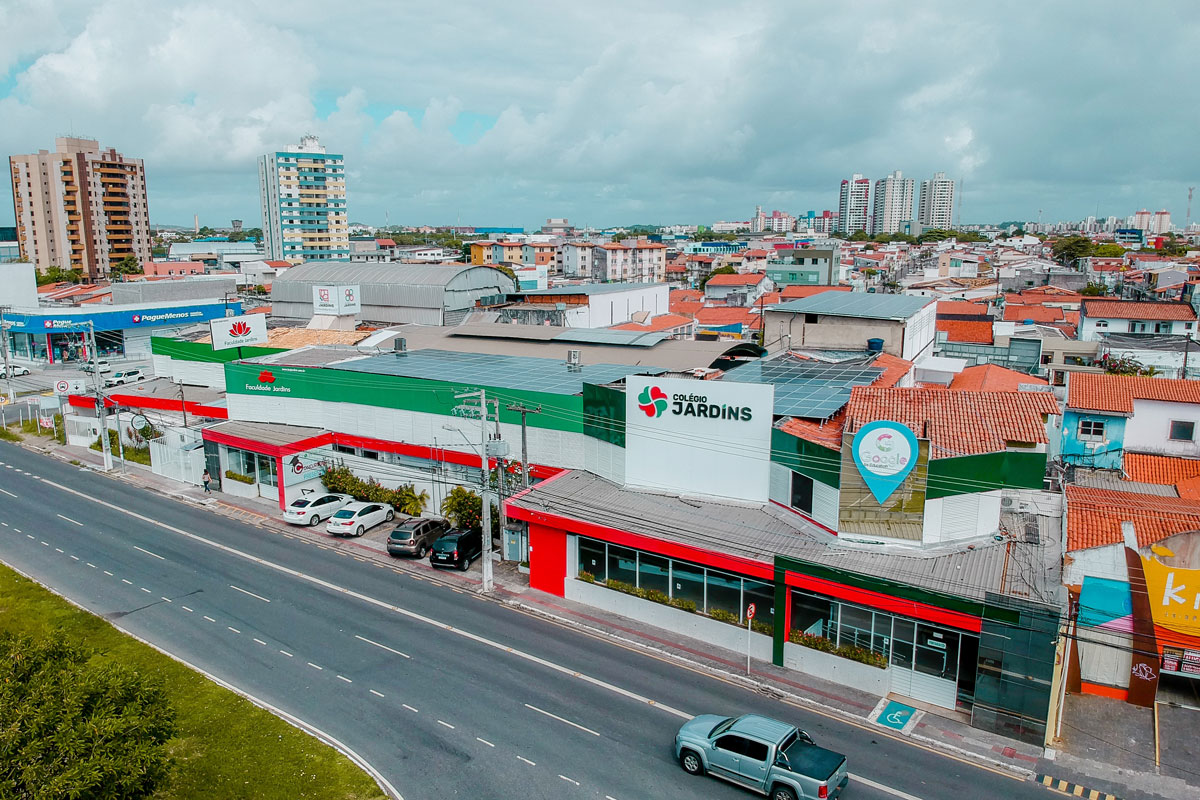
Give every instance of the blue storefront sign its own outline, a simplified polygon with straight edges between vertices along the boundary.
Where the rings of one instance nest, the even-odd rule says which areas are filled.
[[[140,308],[132,307],[119,310],[69,314],[60,313],[26,314],[11,312],[6,315],[6,322],[12,321],[11,332],[32,334],[79,330],[88,321],[92,322],[96,331],[111,331],[139,328],[186,325],[200,323],[230,315],[239,315],[243,312],[240,303],[213,303],[152,308]]]

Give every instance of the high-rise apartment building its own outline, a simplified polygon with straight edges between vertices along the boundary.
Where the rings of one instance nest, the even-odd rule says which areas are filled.
[[[9,156],[17,234],[21,255],[43,272],[52,266],[81,270],[88,280],[106,278],[112,265],[130,256],[145,264],[152,256],[145,174],[142,159],[130,159],[112,149],[101,151],[98,141],[71,137],[56,138],[55,151],[40,150],[37,154]]]
[[[870,182],[860,174],[853,174],[850,180],[842,180],[839,201],[839,213],[837,225],[837,230],[846,233],[853,233],[860,230],[869,231],[869,220],[870,206],[869,202],[870,188]]]
[[[348,260],[350,253],[344,163],[343,155],[328,154],[316,136],[304,136],[299,143],[284,151],[264,155],[259,158],[260,190],[264,238],[267,259],[284,260],[297,264],[307,261]]]
[[[1131,219],[1131,227],[1144,231],[1151,231],[1152,214],[1146,209],[1142,209],[1135,213]]]
[[[903,223],[912,219],[914,192],[914,179],[903,179],[901,171],[897,170],[883,179],[876,181],[874,192],[874,209],[872,221],[872,234],[891,234],[899,232]]]
[[[955,194],[955,181],[946,178],[944,172],[936,172],[931,179],[921,181],[917,222],[925,229],[949,229],[953,227],[953,217]]]
[[[1154,213],[1149,230],[1156,235],[1162,235],[1171,231],[1171,220],[1170,213],[1164,209]]]

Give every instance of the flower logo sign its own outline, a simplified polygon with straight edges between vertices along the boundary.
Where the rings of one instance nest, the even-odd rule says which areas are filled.
[[[638,396],[638,408],[651,418],[658,418],[668,409],[668,397],[662,389],[656,386],[646,386]]]

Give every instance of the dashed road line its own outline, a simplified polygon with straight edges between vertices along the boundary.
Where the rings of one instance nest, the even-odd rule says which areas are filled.
[[[580,786],[580,782],[559,773],[558,777],[577,786]]]
[[[7,495],[14,498],[18,498],[18,495],[3,489],[0,489],[0,492],[2,492]]]
[[[377,696],[381,698],[385,697],[385,695],[373,689],[369,689],[370,693]]]
[[[160,599],[168,603],[173,603],[173,601],[169,598],[165,596],[160,596]]]
[[[162,556],[157,554],[143,548],[135,545],[133,548],[144,553],[160,560],[167,560]]]
[[[85,562],[88,567],[95,569],[98,568],[93,563],[89,562]]]
[[[102,571],[107,575],[111,577],[114,577],[114,574],[111,572],[106,570]]]
[[[439,719],[438,721],[437,719],[438,724],[442,725],[450,729],[455,729],[455,726]]]
[[[68,556],[73,560],[80,561],[79,557],[73,555]]]
[[[216,621],[215,619],[210,617],[206,615],[202,615],[205,620],[215,623]]]
[[[237,629],[230,626],[226,626],[228,630],[235,633],[240,635],[241,631]]]
[[[403,707],[415,713],[419,713],[418,709],[415,708],[407,704],[402,704],[402,708]]]
[[[192,613],[193,613],[193,609],[190,608],[186,606],[181,606],[182,609],[187,612]]]
[[[536,763],[522,756],[519,755],[515,757],[531,766],[536,766]]]
[[[78,526],[83,527],[83,523],[81,523],[73,519],[60,514],[56,514],[57,517]]]
[[[601,736],[598,732],[574,722],[529,704],[525,703],[525,707],[536,712],[544,715],[596,736]]]
[[[494,748],[496,746],[490,742],[479,737],[476,737],[476,740],[490,747]]]
[[[253,638],[253,641],[262,645],[266,646],[267,644],[266,642],[261,640],[257,638]]]
[[[50,546],[49,543],[43,540],[39,540],[42,545],[45,546],[49,547]]]
[[[290,658],[294,657],[292,653],[285,651],[281,649],[281,650],[278,651],[285,656]]]
[[[323,671],[323,668],[311,662],[306,662],[309,666],[313,668],[318,670]]]
[[[27,538],[32,540],[36,538],[32,535],[26,534]],[[17,531],[16,532],[20,533],[21,531],[18,529],[13,529]]]
[[[402,652],[382,644],[366,638],[359,635],[355,635],[355,638],[385,650],[392,653],[403,657],[407,659],[411,659],[411,656]]]
[[[352,683],[354,682],[350,679],[339,674],[335,676],[341,680],[348,683]]]
[[[126,579],[121,579],[121,583],[122,582],[129,585],[133,585],[132,582]]]
[[[141,591],[142,591],[146,593],[152,593],[150,590],[144,587],[139,587]]]
[[[270,600],[252,592],[246,590],[234,585],[229,585],[229,587],[239,592],[250,596],[267,603],[271,602]]]
[[[57,548],[56,546],[55,551],[61,554],[61,553],[65,553],[64,552],[61,548]]]

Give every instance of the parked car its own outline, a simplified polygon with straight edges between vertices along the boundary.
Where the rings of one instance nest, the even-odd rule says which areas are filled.
[[[328,533],[339,535],[345,535],[362,536],[366,530],[384,521],[391,521],[396,514],[389,504],[377,503],[352,502],[334,512],[326,527]]]
[[[105,380],[105,385],[110,386],[123,385],[129,383],[144,381],[147,377],[142,369],[131,369],[113,373],[110,377]]]
[[[750,714],[737,717],[700,715],[685,723],[675,737],[675,751],[682,768],[691,775],[710,774],[777,800],[836,800],[848,783],[845,756],[816,745],[808,734],[792,725],[763,716]]]
[[[414,555],[418,558],[424,558],[432,545],[448,531],[446,523],[438,519],[414,517],[401,522],[389,535],[387,542],[387,551],[391,556],[406,555]]]
[[[103,359],[84,362],[79,368],[85,372],[97,372],[101,374],[111,372],[111,366],[108,361]]]
[[[293,524],[314,526],[320,521],[332,517],[336,511],[353,502],[353,497],[345,494],[327,493],[313,493],[294,500],[284,511],[283,516],[284,521]]]
[[[457,529],[451,529],[435,541],[432,546],[429,557],[431,566],[439,566],[456,567],[464,571],[468,570],[472,560],[479,557],[482,552],[482,538],[479,532]]]
[[[7,366],[7,374],[11,376],[26,376],[30,374],[29,368],[21,365],[14,365],[16,364]]]

